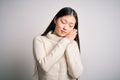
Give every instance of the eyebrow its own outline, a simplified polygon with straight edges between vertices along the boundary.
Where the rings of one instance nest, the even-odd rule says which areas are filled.
[[[62,20],[66,20],[64,21],[68,22],[66,19],[62,18],[60,19]],[[70,22],[70,24],[76,24],[71,22]]]

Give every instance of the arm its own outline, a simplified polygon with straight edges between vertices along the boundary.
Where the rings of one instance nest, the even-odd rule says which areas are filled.
[[[83,70],[83,67],[81,62],[81,58],[78,46],[76,42],[75,41],[71,43],[71,45],[70,43],[66,49],[66,53],[65,56],[66,54],[66,59],[68,67],[68,74],[74,78],[78,78]]]
[[[42,41],[41,37],[36,37],[34,40],[34,44],[33,44],[35,55],[36,58],[40,65],[40,66],[44,72],[48,72],[51,67],[64,55],[64,52],[66,47],[70,41],[69,40],[65,38],[61,39],[53,49],[50,53],[49,51],[49,55],[46,55],[44,46],[44,42]]]
[[[75,38],[77,34],[77,30],[75,29],[73,29],[69,34],[64,37],[68,39],[72,42],[67,46],[66,50],[66,54],[64,55],[66,55],[66,59],[68,67],[68,73],[71,77],[76,78],[78,78],[80,75],[83,69],[82,62],[81,64],[81,59],[79,49],[77,44],[74,40],[74,38]]]

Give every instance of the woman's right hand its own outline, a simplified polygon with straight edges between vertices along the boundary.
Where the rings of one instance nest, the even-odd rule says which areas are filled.
[[[65,38],[70,39],[68,40],[73,41],[75,38],[77,34],[77,29],[73,29],[72,31],[65,36]]]

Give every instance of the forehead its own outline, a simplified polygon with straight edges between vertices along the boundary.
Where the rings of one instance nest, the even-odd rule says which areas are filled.
[[[70,23],[75,24],[76,22],[76,20],[74,16],[72,15],[68,15],[60,17],[60,19],[65,20]]]

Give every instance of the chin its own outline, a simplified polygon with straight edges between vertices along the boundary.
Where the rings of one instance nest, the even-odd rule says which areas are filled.
[[[61,37],[65,37],[65,35],[64,34],[60,34],[57,36]]]
[[[60,35],[61,37],[65,37],[65,35]]]

